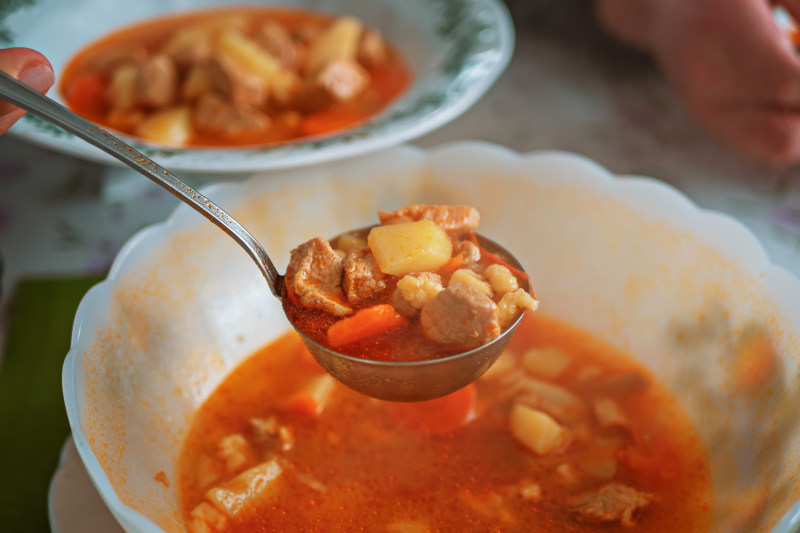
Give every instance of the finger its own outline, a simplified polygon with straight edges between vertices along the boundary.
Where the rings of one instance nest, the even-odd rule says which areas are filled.
[[[719,138],[743,152],[765,161],[782,164],[800,162],[800,113],[788,113],[775,108],[766,107],[738,108],[722,107],[699,113],[698,118],[704,126]]]
[[[0,49],[0,69],[41,93],[46,93],[55,81],[53,70],[48,60],[41,53],[25,48]],[[25,113],[21,110],[7,102],[0,100],[0,133],[5,131]]]

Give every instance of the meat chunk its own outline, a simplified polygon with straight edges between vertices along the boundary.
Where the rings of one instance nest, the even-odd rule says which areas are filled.
[[[279,61],[287,68],[294,70],[298,68],[301,50],[301,45],[294,39],[286,28],[281,24],[274,21],[267,21],[260,28],[255,37],[257,43]]]
[[[478,290],[465,284],[456,284],[442,291],[421,309],[420,324],[424,335],[434,341],[466,347],[476,347],[491,341],[499,336],[501,331],[497,318],[497,306],[490,298]]]
[[[142,62],[138,68],[136,84],[137,102],[155,108],[168,106],[176,98],[178,87],[178,74],[175,64],[167,55],[157,54]]]
[[[334,251],[326,240],[318,237],[304,243],[291,251],[290,258],[285,277],[285,283],[290,295],[295,295],[304,306],[325,311],[336,316],[344,316],[352,313],[352,309],[344,303],[344,295],[342,291],[342,281],[343,267],[341,257]]]
[[[597,491],[582,494],[573,498],[570,503],[576,513],[587,521],[599,523],[617,522],[626,527],[632,527],[635,522],[635,514],[640,510],[648,507],[653,500],[652,495],[627,486],[620,483],[613,482],[605,485]]]
[[[480,248],[472,242],[468,240],[462,240],[453,244],[453,256],[460,254],[462,258],[462,264],[466,267],[476,264],[480,261],[481,257]]]
[[[373,255],[368,247],[350,249],[345,257],[343,266],[344,272],[343,288],[348,302],[353,302],[367,298],[386,289],[386,275],[380,271]]]
[[[234,136],[267,130],[271,124],[269,117],[261,111],[252,107],[242,104],[228,103],[213,94],[206,94],[198,100],[193,113],[193,124],[199,131],[212,133],[227,136]]]
[[[382,224],[389,224],[422,220],[431,220],[442,228],[452,237],[461,235],[475,230],[479,223],[480,216],[477,210],[470,206],[415,205],[411,205],[392,212],[378,211],[378,215]]]
[[[267,100],[267,88],[261,78],[241,66],[235,61],[226,55],[222,54],[215,54],[209,64],[209,77],[211,88],[223,96],[229,101],[235,104],[243,104],[255,107],[261,107]]]

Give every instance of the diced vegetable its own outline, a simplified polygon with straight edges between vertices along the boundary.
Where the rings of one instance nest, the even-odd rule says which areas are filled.
[[[211,82],[209,75],[209,70],[206,64],[198,64],[191,67],[188,72],[181,88],[181,96],[186,99],[191,100],[195,100],[210,90]]]
[[[360,237],[347,233],[346,233],[339,236],[336,240],[335,244],[335,248],[347,252],[354,248],[361,248],[367,245],[366,241]]]
[[[283,66],[279,61],[240,32],[235,30],[227,30],[222,33],[217,44],[219,51],[224,53],[238,63],[246,72],[250,72],[263,80],[271,90],[274,98],[279,102],[283,103],[289,101],[299,86],[299,80],[297,76]]]
[[[539,347],[529,349],[523,354],[522,361],[523,368],[535,376],[541,378],[548,380],[552,380],[558,378],[570,364],[570,359],[568,355],[558,348],[552,347]]]
[[[116,110],[126,110],[136,106],[136,84],[138,73],[137,67],[131,64],[127,64],[119,67],[113,72],[108,89],[108,98],[112,107]]]
[[[327,335],[328,343],[334,348],[372,337],[406,324],[406,319],[397,313],[390,304],[379,304],[359,311],[350,317],[345,318],[331,326],[328,330]]]
[[[518,441],[538,455],[547,455],[565,446],[569,440],[569,431],[562,426],[547,414],[522,404],[515,404],[512,408],[510,418],[510,430],[512,434]]]
[[[252,507],[257,503],[262,503],[267,499],[276,495],[279,489],[278,482],[283,470],[275,458],[244,471],[218,487],[213,488],[206,492],[206,499],[229,517],[235,517],[248,507]]]
[[[150,141],[172,146],[181,146],[187,143],[191,135],[191,121],[189,109],[187,107],[169,108],[168,109],[155,113],[141,123],[137,129],[137,134],[143,138]]]
[[[337,19],[324,30],[314,39],[306,57],[304,68],[306,73],[312,73],[318,70],[331,61],[342,59],[355,59],[363,26],[360,20],[353,17],[345,16]]]
[[[607,428],[614,427],[625,427],[629,426],[627,418],[616,401],[610,398],[604,397],[594,399],[594,413],[597,420],[601,427]]]
[[[107,105],[107,81],[99,74],[86,74],[75,79],[71,84],[67,92],[67,99],[71,106],[76,109],[83,112],[93,112],[102,111]]]
[[[444,289],[442,285],[440,277],[436,274],[427,272],[419,274],[410,274],[405,276],[397,282],[397,286],[404,300],[413,307],[418,310],[422,308]]]
[[[515,358],[514,354],[508,351],[504,351],[495,362],[481,377],[481,379],[486,380],[502,379],[507,376],[515,370],[516,366]]]
[[[252,456],[252,452],[248,443],[244,437],[237,433],[226,436],[219,442],[217,454],[220,460],[224,463],[226,473],[230,474],[242,470],[247,464]]]
[[[413,222],[408,222],[378,226],[371,229],[368,238],[368,244],[381,270],[385,273],[398,276],[416,272],[435,271],[449,261],[452,253],[452,243],[443,229],[430,220],[422,220]]]
[[[412,403],[387,403],[389,410],[395,418],[408,428],[434,433],[446,433],[454,430],[464,425],[473,419],[476,413],[477,393],[475,386],[471,384],[461,389],[443,397],[432,400]]]
[[[312,417],[316,417],[320,415],[328,404],[336,385],[336,380],[328,374],[323,374],[314,378],[301,390],[293,394],[283,406],[283,410]]]

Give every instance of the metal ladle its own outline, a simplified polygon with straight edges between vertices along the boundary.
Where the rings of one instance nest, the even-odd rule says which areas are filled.
[[[395,401],[419,401],[437,398],[458,390],[478,378],[491,366],[507,345],[522,317],[490,343],[468,351],[439,359],[409,362],[387,362],[362,359],[337,352],[318,344],[295,327],[315,359],[334,377],[354,390],[379,399]],[[0,70],[0,98],[26,110],[92,144],[147,177],[179,198],[219,227],[240,244],[256,263],[274,295],[281,300],[284,278],[277,271],[264,249],[246,229],[213,202],[162,167],[115,136],[6,74]],[[514,256],[492,241],[479,235],[479,243],[487,250],[503,254],[514,267],[523,269]]]

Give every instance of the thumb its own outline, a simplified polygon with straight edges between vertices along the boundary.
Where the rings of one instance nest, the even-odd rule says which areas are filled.
[[[27,48],[0,49],[0,69],[39,92],[44,93],[52,86],[55,80],[53,69],[48,60],[40,53]],[[0,99],[0,133],[5,131],[24,114],[24,111]]]

